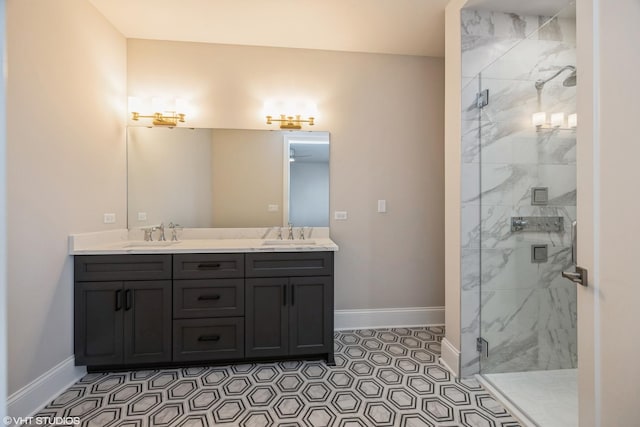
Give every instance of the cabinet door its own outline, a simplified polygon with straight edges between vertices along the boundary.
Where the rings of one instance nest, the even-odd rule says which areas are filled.
[[[245,306],[245,357],[271,357],[288,355],[288,329],[287,302],[288,278],[261,278],[257,279],[246,279]]]
[[[77,282],[74,289],[74,343],[76,364],[93,366],[122,364],[123,360],[123,282]]]
[[[290,279],[289,332],[289,355],[303,355],[329,353],[333,352],[333,282],[331,277],[299,277]]]
[[[160,281],[133,281],[124,283],[124,364],[133,364],[167,362],[171,361],[172,350],[171,345],[172,326],[171,305],[171,280],[162,280]]]

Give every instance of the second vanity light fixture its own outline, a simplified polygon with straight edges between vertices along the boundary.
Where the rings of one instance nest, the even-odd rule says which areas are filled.
[[[169,100],[157,97],[152,98],[151,103],[151,110],[154,114],[146,115],[141,114],[142,107],[142,103],[138,97],[129,97],[129,110],[132,116],[131,119],[137,121],[140,119],[152,119],[153,126],[160,126],[175,127],[180,122],[185,123],[186,111],[187,105],[185,101],[181,99]]]
[[[317,109],[314,104],[306,103],[282,103],[264,102],[264,109],[266,116],[266,124],[272,125],[276,122],[280,123],[280,129],[295,130],[301,130],[302,124],[306,123],[310,126],[314,126]]]
[[[266,116],[266,124],[273,124],[273,122],[280,122],[280,129],[287,129],[298,130],[302,128],[301,123],[308,123],[310,127],[314,125],[314,117],[309,117],[306,119],[301,118],[301,115],[289,116],[281,114],[279,119],[274,119],[273,116],[269,115]]]

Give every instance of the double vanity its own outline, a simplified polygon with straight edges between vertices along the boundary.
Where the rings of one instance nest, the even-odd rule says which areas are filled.
[[[266,237],[270,229],[185,229],[181,241],[144,241],[133,231],[121,230],[70,236],[70,252],[74,257],[75,356],[77,365],[86,365],[89,370],[126,369],[145,367],[313,357],[322,357],[333,365],[333,256],[338,247],[328,238],[328,229],[313,229],[313,235],[303,240],[283,240]]]

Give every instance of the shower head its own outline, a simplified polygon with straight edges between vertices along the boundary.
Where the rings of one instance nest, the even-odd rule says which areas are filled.
[[[568,65],[563,67],[559,70],[552,76],[545,80],[540,79],[535,82],[535,88],[538,90],[542,90],[546,83],[554,79],[563,72],[567,70],[571,70],[572,72],[563,82],[564,87],[571,87],[576,85],[577,78],[577,74],[576,67],[571,65]]]
[[[572,87],[576,86],[577,80],[577,73],[575,69],[574,70],[563,82],[563,86],[568,87]]]

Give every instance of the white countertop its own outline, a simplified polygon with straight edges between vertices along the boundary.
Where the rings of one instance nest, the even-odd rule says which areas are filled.
[[[69,254],[74,255],[142,254],[204,253],[276,252],[338,251],[338,246],[328,237],[328,229],[316,228],[309,231],[310,236],[302,240],[280,240],[271,235],[270,229],[264,228],[255,229],[239,229],[235,232],[230,229],[189,229],[184,232],[185,237],[176,242],[171,241],[157,242],[146,242],[140,238],[139,231],[126,229],[101,232],[76,234],[69,236]],[[259,237],[269,236],[265,239]]]

